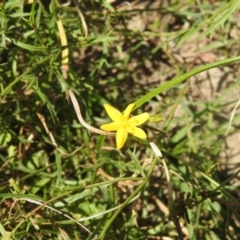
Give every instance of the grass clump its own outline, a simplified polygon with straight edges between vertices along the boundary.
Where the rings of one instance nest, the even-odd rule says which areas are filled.
[[[239,60],[239,4],[238,0],[226,1],[174,1],[170,4],[163,1],[134,1],[130,2],[94,1],[25,1],[19,0],[0,3],[1,44],[0,49],[0,161],[1,183],[0,187],[1,207],[0,233],[3,239],[199,239],[239,239],[238,187],[239,165],[235,159],[239,157],[238,140],[239,104],[238,89],[240,80],[238,76]],[[101,130],[100,126],[110,122],[108,114],[117,127]],[[104,103],[116,107],[112,115],[104,110]],[[143,114],[149,118],[147,122],[133,116]],[[119,113],[133,102],[130,112]],[[116,150],[116,137],[123,142]],[[141,125],[141,133],[137,125]]]

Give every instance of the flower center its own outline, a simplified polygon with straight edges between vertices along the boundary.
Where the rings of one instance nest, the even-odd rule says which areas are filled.
[[[125,116],[123,116],[121,125],[123,126],[121,127],[127,128],[129,124],[128,125],[128,120],[129,118]]]
[[[125,129],[127,132],[132,133],[134,132],[134,126],[128,122],[129,118],[130,117],[123,117],[121,124],[121,127]]]

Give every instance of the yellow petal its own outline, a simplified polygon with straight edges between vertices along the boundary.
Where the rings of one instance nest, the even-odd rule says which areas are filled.
[[[102,130],[109,131],[116,131],[121,127],[121,123],[116,122],[112,122],[110,123],[101,125],[100,127]]]
[[[129,116],[133,109],[135,105],[134,103],[130,104],[129,104],[126,109],[125,108],[124,115],[125,117],[129,117]]]
[[[140,128],[136,127],[135,126],[132,130],[131,134],[135,136],[136,137],[143,139],[146,139],[147,137],[146,133]]]
[[[121,149],[126,141],[128,134],[128,133],[125,128],[121,128],[117,131],[116,135],[116,139],[117,149]]]
[[[136,126],[137,126],[145,122],[149,119],[149,114],[147,113],[143,113],[141,114],[130,118],[127,123],[129,124],[127,125]]]
[[[108,104],[104,104],[104,107],[106,111],[111,119],[112,120],[115,122],[121,122],[123,118],[123,117],[122,113],[113,107]]]

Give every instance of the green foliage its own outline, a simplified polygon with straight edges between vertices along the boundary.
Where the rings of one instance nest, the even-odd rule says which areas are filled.
[[[71,1],[63,5],[56,0],[40,1],[8,0],[0,3],[0,176],[0,216],[0,239],[159,239],[166,237],[173,239],[240,239],[238,228],[240,218],[237,187],[231,183],[239,173],[238,169],[223,177],[220,172],[225,143],[237,131],[240,115],[237,110],[239,105],[235,90],[239,87],[240,80],[238,75],[239,63],[239,1],[174,1],[169,5],[157,0],[153,2],[141,1],[136,5],[125,2],[110,3],[106,0],[90,1]],[[102,107],[105,102],[119,109],[125,109],[129,103],[135,103],[133,116],[147,111],[151,117],[142,127],[149,137],[143,140],[130,136],[121,151],[116,150],[115,135],[104,136],[91,131],[79,121],[79,112],[70,95],[70,89],[80,105],[80,114],[87,123],[96,128],[110,120]],[[207,96],[208,87],[200,85],[204,80],[204,73],[209,74],[212,92]],[[215,88],[215,73],[211,75],[213,68],[225,72]],[[163,158],[150,146],[149,142],[153,142],[161,151]],[[188,51],[190,59],[183,54]],[[227,79],[226,75],[231,75],[231,80]]]

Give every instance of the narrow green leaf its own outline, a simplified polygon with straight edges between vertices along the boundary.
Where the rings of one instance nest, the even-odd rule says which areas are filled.
[[[151,91],[136,101],[135,104],[134,110],[136,109],[157,95],[174,87],[178,85],[186,80],[191,77],[200,73],[204,71],[206,71],[212,68],[221,66],[235,62],[240,61],[240,56],[236,56],[238,57],[231,58],[213,63],[208,64],[204,66],[199,67],[190,71],[189,72],[175,78],[165,83]]]
[[[45,52],[45,49],[41,46],[34,46],[27,44],[24,43],[15,39],[14,39],[7,37],[6,38],[7,41],[16,45],[24,49],[28,50],[32,52]]]

